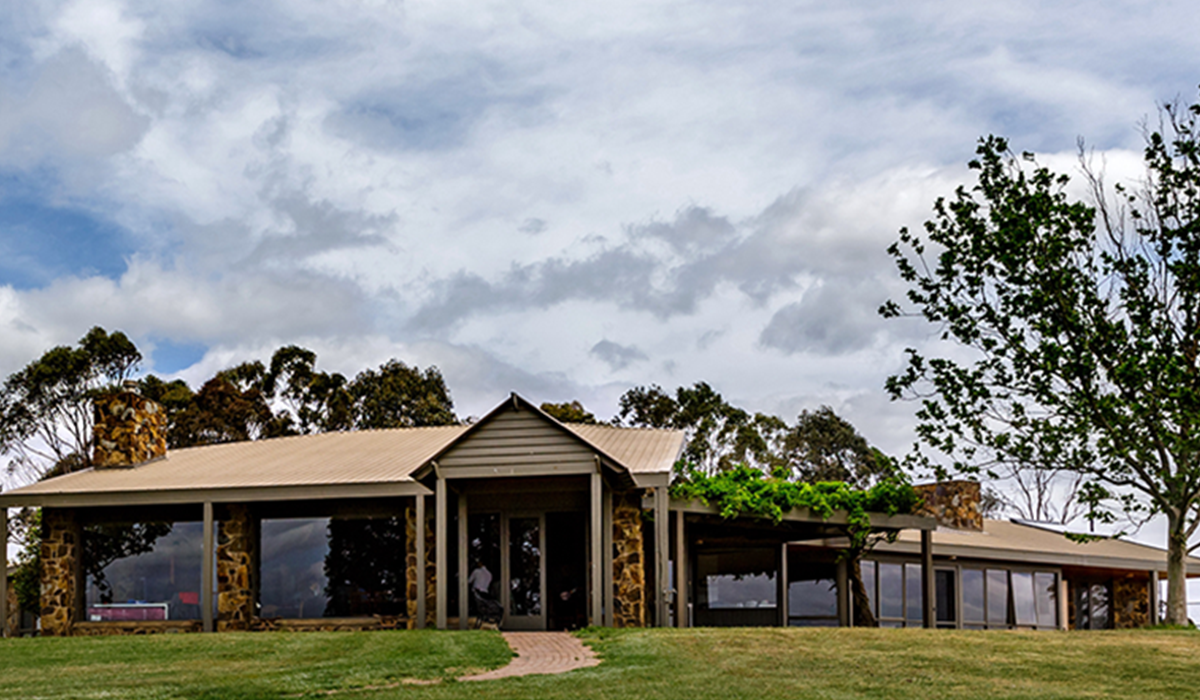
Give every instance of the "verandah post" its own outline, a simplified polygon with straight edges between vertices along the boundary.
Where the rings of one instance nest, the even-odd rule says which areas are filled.
[[[2,560],[4,564],[3,569],[0,573],[0,638],[7,638],[10,633],[9,628],[7,558],[8,528],[8,519],[7,508],[0,506],[0,551],[3,555]]]
[[[600,472],[600,461],[596,459],[596,470],[590,476],[590,498],[589,502],[590,518],[590,592],[590,625],[603,625],[603,556],[602,552],[603,544],[602,492],[603,482]]]
[[[214,540],[214,510],[212,502],[206,500],[203,504],[203,517],[201,587],[202,628],[204,632],[214,632],[213,608],[214,564],[215,559]]]
[[[929,629],[935,627],[935,613],[934,598],[936,585],[934,578],[932,547],[932,531],[922,529],[921,534],[922,598],[922,607],[923,627]]]
[[[469,613],[468,598],[468,503],[466,493],[459,493],[457,498],[458,504],[458,525],[457,529],[458,539],[458,554],[457,558],[458,582],[458,602],[459,630],[466,630],[468,626],[468,617]]]
[[[428,561],[426,539],[426,500],[424,495],[418,495],[414,498],[416,502],[415,513],[416,525],[415,529],[416,541],[416,574],[417,578],[416,585],[417,600],[416,605],[416,629],[422,629],[426,628],[427,610],[427,581]]]
[[[447,485],[445,479],[439,474],[436,482],[435,501],[435,585],[436,607],[436,628],[443,630],[447,628],[447,580],[446,576],[448,569],[446,560],[447,552]]]
[[[685,513],[679,509],[675,514],[675,527],[676,531],[675,540],[675,589],[676,593],[675,604],[675,626],[681,628],[687,627],[687,563],[688,559],[685,520]]]
[[[669,581],[668,577],[669,561],[669,485],[662,485],[655,488],[655,553],[656,627],[667,627],[669,615]]]

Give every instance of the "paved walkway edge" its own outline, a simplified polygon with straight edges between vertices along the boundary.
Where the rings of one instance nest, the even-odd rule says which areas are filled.
[[[517,656],[506,666],[480,674],[461,677],[459,681],[480,681],[539,674],[558,674],[581,668],[597,666],[602,662],[592,649],[583,644],[579,639],[567,632],[503,632],[503,637]]]

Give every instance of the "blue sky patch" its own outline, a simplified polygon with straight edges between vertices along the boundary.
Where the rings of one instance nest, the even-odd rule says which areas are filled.
[[[11,178],[2,178],[0,184],[9,194],[0,194],[0,285],[10,285],[18,289],[44,287],[59,277],[70,275],[83,277],[95,275],[117,278],[126,270],[126,258],[134,252],[126,233],[122,228],[81,208],[52,206],[25,192]]]
[[[163,375],[169,375],[191,367],[202,359],[209,348],[204,343],[192,342],[177,343],[164,339],[152,339],[153,347],[152,352],[147,352],[149,343],[146,348],[141,348],[144,354],[148,355],[146,366],[152,369],[154,374]]]

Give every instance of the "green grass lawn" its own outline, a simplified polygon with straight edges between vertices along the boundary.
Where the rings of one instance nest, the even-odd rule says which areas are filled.
[[[265,698],[288,697],[387,698],[678,698],[685,700],[728,698],[1195,698],[1200,696],[1200,632],[1179,630],[1078,633],[956,632],[945,631],[836,629],[763,629],[755,630],[591,630],[582,635],[604,657],[603,665],[558,676],[539,676],[469,684],[451,680],[458,674],[505,664],[510,655],[499,634],[484,632],[265,633],[111,638],[0,640],[0,698]],[[436,685],[400,684],[405,679],[443,679]]]

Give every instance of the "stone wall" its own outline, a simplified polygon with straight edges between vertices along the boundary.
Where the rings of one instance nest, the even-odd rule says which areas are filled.
[[[416,625],[417,615],[418,570],[419,566],[416,545],[417,534],[416,511],[415,505],[406,508],[406,545],[407,549],[406,574],[408,626],[413,629]],[[426,613],[426,625],[430,627],[436,625],[436,572],[433,509],[429,507],[426,511],[425,533]]]
[[[633,491],[613,493],[613,545],[614,627],[645,627],[645,593],[644,548],[642,525],[641,491]]]
[[[182,633],[200,632],[202,628],[202,622],[198,620],[170,620],[166,621],[116,621],[94,622],[79,622],[73,627],[72,636],[119,636]]]
[[[234,504],[226,507],[227,517],[219,521],[217,551],[217,594],[218,608],[217,631],[237,630],[242,631],[251,629],[254,616],[254,594],[252,580],[254,538],[254,522],[248,505]]]
[[[1114,628],[1119,629],[1139,628],[1150,625],[1150,593],[1148,577],[1127,574],[1113,579],[1113,598],[1112,611]]]
[[[156,403],[133,392],[123,392],[94,398],[94,418],[93,465],[98,468],[113,468],[133,466],[166,455],[166,412]]]
[[[42,512],[41,577],[41,635],[46,636],[66,636],[71,634],[77,617],[76,597],[77,567],[81,551],[80,532],[72,510],[44,508]]]
[[[15,635],[20,628],[20,612],[18,596],[13,586],[14,582],[12,578],[9,578],[8,583],[6,604],[3,612],[7,617],[8,623],[7,627],[11,635]]]
[[[407,627],[407,620],[400,616],[375,616],[368,618],[326,618],[304,619],[283,619],[277,618],[255,620],[251,629],[258,631],[291,631],[295,632],[312,631],[354,631],[403,629]]]
[[[1066,626],[1068,630],[1076,630],[1076,584],[1071,579],[1066,579],[1067,585],[1067,622]]]
[[[916,510],[916,514],[935,517],[940,525],[956,529],[982,531],[983,527],[983,518],[980,508],[981,487],[979,483],[970,481],[948,481],[916,486],[916,490],[924,497],[924,504]]]

